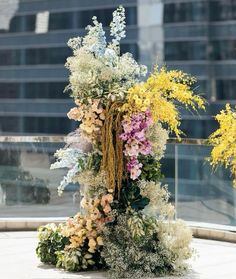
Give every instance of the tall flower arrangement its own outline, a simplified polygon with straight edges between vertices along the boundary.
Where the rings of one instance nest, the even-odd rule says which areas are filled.
[[[191,88],[195,79],[180,71],[168,71],[164,68],[155,68],[146,81],[142,81],[147,71],[146,67],[137,63],[130,53],[120,54],[120,40],[125,37],[125,12],[123,7],[119,7],[113,14],[110,35],[112,39],[108,44],[101,24],[93,17],[93,25],[87,27],[88,33],[84,38],[73,38],[67,43],[73,49],[73,56],[67,59],[66,67],[70,70],[70,82],[67,88],[74,99],[76,106],[69,111],[68,117],[79,122],[79,128],[69,136],[67,146],[56,153],[57,160],[51,168],[66,167],[70,170],[59,187],[60,195],[68,183],[75,182],[80,184],[83,197],[81,204],[83,211],[56,228],[48,226],[39,229],[40,242],[36,252],[42,261],[55,264],[68,270],[107,269],[111,278],[138,278],[180,273],[187,268],[186,261],[191,255],[192,251],[190,247],[191,234],[188,228],[180,221],[173,222],[174,208],[168,201],[169,195],[166,186],[161,186],[160,160],[163,156],[169,132],[174,132],[179,139],[181,134],[180,125],[179,105],[194,109],[204,108],[204,102],[202,98],[193,94]]]

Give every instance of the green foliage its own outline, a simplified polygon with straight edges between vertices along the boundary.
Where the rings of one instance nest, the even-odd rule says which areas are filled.
[[[148,155],[150,156],[140,156],[139,160],[142,165],[143,165],[142,170],[142,172],[140,176],[141,180],[152,181],[157,182],[163,179],[163,175],[161,173],[161,163],[152,156]]]
[[[69,238],[63,236],[61,232],[61,225],[57,226],[53,224],[49,224],[39,228],[39,243],[36,249],[37,256],[40,258],[41,262],[54,265],[57,267],[61,267],[68,271],[73,271],[96,270],[100,269],[104,266],[104,262],[101,256],[101,252],[99,248],[93,253],[88,252],[89,250],[88,240],[86,240],[82,248],[72,248],[67,245],[71,244]]]
[[[139,211],[140,212],[135,212],[131,214],[127,222],[127,223],[129,227],[133,238],[137,240],[142,240],[140,239],[148,236],[154,232],[152,231],[157,231],[158,227],[157,224],[157,220],[154,218],[148,217],[143,214]]]
[[[39,233],[48,233],[47,237],[44,237],[46,238],[40,240],[36,249],[36,253],[39,258],[40,258],[41,262],[56,265],[57,261],[57,257],[56,253],[59,251],[63,250],[68,243],[69,245],[69,241],[68,238],[64,237],[58,230],[54,231],[49,230],[45,227],[41,227]]]
[[[125,210],[129,207],[136,211],[142,210],[149,204],[150,200],[150,199],[141,195],[139,186],[134,182],[129,181],[127,186],[123,187],[121,191],[121,196],[119,202],[119,209],[121,210]]]
[[[79,272],[77,271],[92,270],[98,270],[104,267],[104,262],[101,257],[100,252],[101,251],[96,251],[96,252],[92,254],[88,252],[89,247],[86,244],[82,249],[80,248],[67,249],[63,251],[58,251],[56,252],[57,260],[56,267],[61,267],[68,271]]]
[[[92,170],[96,173],[100,170],[101,160],[102,160],[102,156],[99,152],[95,151],[90,153],[89,153],[84,156],[83,158],[79,158],[78,162],[79,168],[81,171],[88,170]]]
[[[169,250],[159,238],[157,231],[152,233],[143,234],[142,237],[136,237],[133,233],[133,228],[129,223],[130,218],[134,217],[127,214],[123,214],[118,216],[116,224],[108,229],[104,230],[104,247],[102,253],[103,256],[109,269],[109,276],[114,279],[123,278],[136,278],[161,276],[167,274],[174,274],[174,256],[171,250]]]
[[[96,263],[93,259],[94,255],[88,253],[84,253],[79,249],[72,249],[64,251],[59,251],[56,253],[57,257],[57,267],[61,267],[68,271],[78,271],[90,269],[94,269],[94,267]]]

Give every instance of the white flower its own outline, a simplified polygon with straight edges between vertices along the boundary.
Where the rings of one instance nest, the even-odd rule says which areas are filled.
[[[72,148],[68,148],[66,149],[60,149],[56,151],[55,156],[58,160],[53,164],[51,165],[50,169],[67,168],[69,168],[68,174],[64,176],[58,188],[58,195],[62,195],[64,188],[70,183],[72,183],[75,176],[80,170],[78,163],[78,159],[85,157],[80,149]]]
[[[112,40],[113,45],[115,46],[119,45],[119,43],[121,39],[126,37],[126,33],[125,30],[126,26],[125,19],[125,10],[121,5],[117,10],[113,12],[113,19],[110,25],[111,29],[110,31],[111,37],[115,37]]]
[[[87,50],[88,49],[91,52],[95,54],[95,56],[99,57],[103,55],[104,55],[106,46],[106,40],[105,33],[103,29],[102,24],[98,22],[96,17],[94,17],[92,18],[94,26],[90,26],[90,25],[87,27],[88,33],[84,38],[83,40],[83,44]]]

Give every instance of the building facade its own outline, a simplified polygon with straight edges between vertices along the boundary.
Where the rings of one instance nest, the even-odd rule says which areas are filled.
[[[137,40],[138,36],[137,21],[137,0],[131,0],[116,1],[102,0],[13,0],[0,0],[0,134],[65,134],[76,128],[76,123],[67,119],[66,114],[73,104],[67,93],[62,93],[68,82],[68,73],[64,66],[67,57],[71,55],[71,50],[66,46],[69,38],[84,34],[84,28],[91,23],[92,16],[96,15],[106,28],[112,19],[112,12],[120,3],[126,7],[127,21],[127,37],[124,41],[121,48],[122,52],[130,51],[138,60],[139,54]]]
[[[168,67],[181,69],[197,77],[198,79],[198,85],[195,89],[198,93],[203,93],[208,102],[207,110],[198,117],[184,111],[184,118],[182,126],[187,135],[191,137],[206,138],[216,127],[216,123],[212,116],[219,112],[226,103],[235,104],[236,94],[235,90],[236,80],[236,1],[230,0],[164,0],[164,59]]]
[[[212,131],[216,125],[212,117],[223,107],[226,102],[234,103],[234,88],[236,81],[236,1],[232,0],[84,0],[0,0],[0,134],[65,134],[77,127],[75,122],[67,120],[66,114],[73,105],[67,93],[62,93],[68,81],[68,73],[64,66],[66,58],[72,53],[66,44],[69,38],[84,34],[84,27],[91,23],[92,16],[96,15],[106,28],[112,19],[112,11],[121,4],[126,8],[127,35],[122,44],[122,52],[130,51],[141,62],[151,67],[154,63],[165,64],[170,68],[182,69],[198,78],[198,83],[194,89],[207,98],[209,105],[206,111],[197,115],[184,111],[182,129],[188,137],[206,138]]]

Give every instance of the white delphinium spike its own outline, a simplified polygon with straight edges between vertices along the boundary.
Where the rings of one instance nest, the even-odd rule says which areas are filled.
[[[120,41],[121,39],[126,37],[126,33],[125,28],[126,28],[125,15],[125,10],[123,6],[119,6],[113,13],[113,19],[111,23],[110,24],[111,30],[110,28],[110,33],[111,37],[113,37],[112,41],[112,45],[115,47],[117,47],[120,43]]]
[[[85,28],[88,30],[88,34],[84,37],[83,42],[83,46],[90,52],[94,53],[96,57],[100,57],[104,55],[107,43],[106,42],[105,32],[104,32],[103,28],[102,23],[99,23],[96,16],[95,15],[92,19],[94,26],[89,25]]]
[[[69,42],[68,40],[67,44],[74,52],[81,47],[82,39],[81,37],[77,37],[69,39]]]
[[[60,149],[56,151],[55,156],[58,160],[50,166],[50,169],[68,168],[69,169],[68,173],[64,176],[62,182],[61,180],[60,185],[58,188],[58,194],[61,196],[65,188],[69,183],[73,183],[73,179],[75,176],[80,170],[78,162],[79,158],[83,158],[83,153],[78,149],[72,148],[68,148],[66,149]]]

